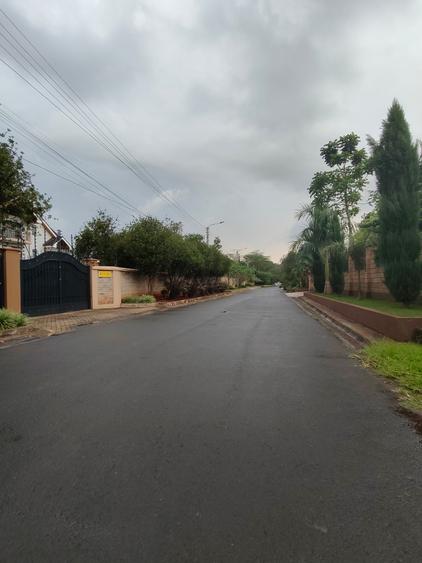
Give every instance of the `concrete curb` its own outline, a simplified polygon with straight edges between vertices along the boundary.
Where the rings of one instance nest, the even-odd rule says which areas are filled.
[[[121,303],[120,308],[124,309],[125,308],[133,309],[136,308],[144,310],[152,310],[156,308],[157,308],[158,303]]]
[[[359,324],[350,322],[339,314],[304,297],[296,298],[294,301],[301,309],[315,318],[330,330],[341,340],[348,346],[356,350],[383,337],[381,335]]]
[[[245,288],[245,290],[238,290],[235,292],[224,292],[207,296],[203,296],[195,298],[191,298],[179,300],[158,302],[157,304],[159,309],[163,310],[168,309],[172,309],[176,308],[195,304],[203,302],[210,301],[232,296],[237,294],[241,292],[242,293],[248,290],[250,288]]]
[[[7,347],[9,344],[27,341],[40,338],[45,338],[50,336],[54,334],[54,331],[49,330],[36,327],[35,326],[27,325],[27,326],[11,329],[0,331],[0,348]]]

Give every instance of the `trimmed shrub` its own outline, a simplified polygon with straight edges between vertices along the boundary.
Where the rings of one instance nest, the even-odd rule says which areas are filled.
[[[154,303],[156,302],[156,298],[152,295],[148,295],[144,294],[145,295],[135,296],[128,296],[122,299],[122,303],[131,304],[143,304]]]

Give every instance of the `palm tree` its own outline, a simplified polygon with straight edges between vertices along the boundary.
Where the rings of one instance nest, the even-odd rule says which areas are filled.
[[[331,293],[330,274],[330,263],[334,260],[338,260],[344,253],[344,234],[340,219],[338,215],[333,209],[326,207],[321,207],[307,204],[303,206],[297,214],[297,220],[307,219],[307,225],[302,231],[297,239],[292,245],[292,249],[308,259],[308,263],[314,268],[318,261],[322,261],[324,266],[325,283],[324,284],[324,293]]]

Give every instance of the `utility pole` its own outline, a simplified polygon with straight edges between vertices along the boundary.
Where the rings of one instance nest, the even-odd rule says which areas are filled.
[[[210,227],[217,225],[223,224],[224,222],[224,220],[217,222],[211,224],[207,226],[206,227],[206,244],[209,245],[209,237]]]

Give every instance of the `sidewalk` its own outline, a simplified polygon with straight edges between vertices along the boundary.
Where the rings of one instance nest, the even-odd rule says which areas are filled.
[[[27,326],[4,331],[0,333],[0,349],[17,343],[38,338],[43,338],[58,334],[69,332],[80,326],[112,321],[126,318],[137,315],[145,315],[157,310],[156,304],[150,304],[140,307],[139,305],[135,306],[115,309],[85,310],[55,314],[29,318]]]
[[[29,325],[39,330],[46,331],[50,334],[59,334],[70,331],[76,327],[103,322],[121,319],[135,315],[141,315],[149,313],[157,309],[155,304],[149,304],[142,307],[137,306],[113,309],[91,309],[33,317],[29,321]]]

